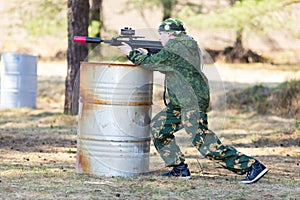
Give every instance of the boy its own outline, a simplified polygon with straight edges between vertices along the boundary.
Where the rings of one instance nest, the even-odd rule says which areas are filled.
[[[165,81],[170,103],[166,104],[166,109],[158,113],[153,119],[151,123],[151,131],[153,138],[154,146],[168,167],[173,167],[173,169],[162,174],[162,176],[173,176],[187,178],[191,176],[183,154],[176,143],[174,133],[183,128],[188,134],[192,135],[194,145],[202,155],[211,160],[215,160],[225,168],[237,174],[248,174],[241,182],[247,184],[256,182],[268,172],[267,168],[257,160],[251,157],[237,151],[234,147],[227,145],[223,145],[219,139],[212,131],[208,129],[207,114],[210,98],[209,85],[206,77],[201,70],[202,62],[202,57],[200,49],[195,40],[186,34],[186,30],[184,24],[178,19],[168,18],[159,27],[160,40],[164,48],[158,53],[150,56],[142,49],[138,49],[132,50],[130,46],[126,44],[118,48],[134,63],[149,70],[155,70],[165,74]]]

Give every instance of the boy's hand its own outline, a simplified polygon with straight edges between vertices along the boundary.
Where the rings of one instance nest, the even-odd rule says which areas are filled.
[[[132,51],[132,48],[126,43],[122,42],[122,46],[118,46],[119,50],[124,54],[127,56],[128,56],[130,51]]]
[[[148,51],[147,50],[142,48],[137,48],[139,49],[135,49],[137,50],[144,55],[147,55]]]

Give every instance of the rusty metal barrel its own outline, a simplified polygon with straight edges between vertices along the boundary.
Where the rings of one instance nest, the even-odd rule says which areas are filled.
[[[102,176],[118,176],[129,177],[149,172],[150,134],[150,128],[152,97],[152,89],[153,73],[138,66],[129,64],[116,64],[100,63],[82,62],[80,69],[80,93],[77,137],[78,135],[76,169],[77,173],[84,173]]]

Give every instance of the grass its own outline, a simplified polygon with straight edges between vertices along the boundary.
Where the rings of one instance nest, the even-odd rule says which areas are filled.
[[[280,180],[269,177],[257,184],[250,186],[236,184],[236,178],[231,176],[220,176],[210,177],[195,175],[195,178],[188,180],[160,178],[155,175],[150,176],[141,176],[134,178],[126,178],[116,177],[112,178],[100,177],[95,177],[86,175],[74,174],[74,170],[70,168],[63,169],[59,167],[55,167],[51,165],[40,167],[14,167],[9,177],[2,180],[2,184],[9,182],[9,187],[4,187],[3,190],[6,195],[2,197],[14,199],[102,199],[200,199],[220,199],[218,198],[233,199],[249,198],[256,199],[282,199],[282,197],[286,197],[285,199],[297,199],[297,188],[300,184],[295,181]]]
[[[259,114],[270,114],[279,115],[283,117],[293,117],[300,118],[300,80],[292,80],[280,84],[274,88],[270,88],[266,86],[261,85],[257,85],[251,86],[245,89],[237,89],[231,92],[227,96],[227,103],[230,108],[238,108],[242,111],[246,112],[253,111],[257,112]]]
[[[298,72],[299,70],[299,65],[298,63],[294,64],[280,64],[262,63],[252,63],[251,65],[251,69],[256,70],[260,70],[262,69],[271,71],[292,72]],[[220,65],[233,68],[236,69],[249,69],[249,64],[247,63],[222,63],[221,61]]]
[[[258,183],[251,185],[244,185],[238,184],[238,180],[244,178],[219,167],[217,164],[205,159],[184,139],[184,135],[180,134],[178,136],[182,149],[187,156],[187,161],[193,176],[192,180],[184,180],[176,178],[163,178],[158,174],[167,169],[161,168],[149,174],[129,178],[121,177],[107,177],[76,173],[76,139],[77,117],[62,114],[64,83],[60,78],[55,79],[51,78],[52,81],[45,79],[39,81],[39,89],[37,103],[37,109],[27,109],[29,108],[0,110],[0,199],[7,199],[296,199],[300,199],[299,143],[291,143],[300,140],[299,129],[299,122],[294,120],[272,115],[261,115],[251,112],[241,113],[234,109],[228,110],[225,129],[216,131],[224,144],[232,144],[244,153],[255,156],[270,168],[270,172]]]

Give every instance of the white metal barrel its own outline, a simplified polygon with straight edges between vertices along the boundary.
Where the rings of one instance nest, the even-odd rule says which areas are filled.
[[[36,108],[37,83],[37,56],[30,55],[26,54],[4,53],[1,57],[1,62],[2,64],[1,69],[1,108],[14,108],[25,107]]]
[[[78,140],[76,166],[77,173],[87,173],[96,175],[115,176],[134,176],[140,174],[149,172],[150,134],[150,128],[152,97],[152,89],[153,73],[138,66],[126,64],[116,64],[94,63],[82,62],[80,72],[80,103],[78,121]]]

